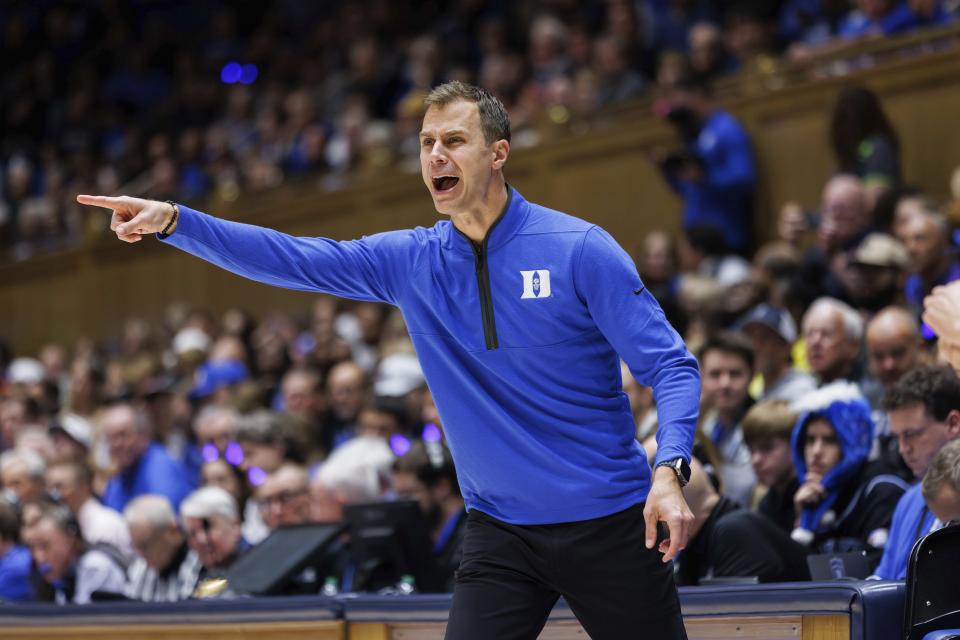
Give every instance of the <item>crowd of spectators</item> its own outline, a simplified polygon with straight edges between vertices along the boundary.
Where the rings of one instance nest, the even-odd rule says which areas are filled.
[[[399,311],[376,304],[319,297],[304,312],[251,314],[237,307],[220,316],[174,303],[160,319],[129,319],[113,341],[47,345],[34,354],[3,354],[0,394],[0,555],[1,597],[82,603],[105,591],[144,601],[170,601],[201,594],[237,560],[280,527],[343,520],[347,505],[374,500],[411,499],[419,505],[446,588],[451,586],[466,514],[440,421]],[[808,555],[860,551],[878,577],[902,580],[914,539],[959,517],[960,479],[956,473],[960,446],[959,336],[950,335],[955,301],[933,304],[925,324],[922,305],[940,297],[959,264],[948,221],[934,201],[900,183],[893,161],[862,176],[845,172],[839,171],[825,183],[822,209],[790,223],[795,207],[785,206],[781,237],[761,246],[752,262],[728,250],[708,255],[695,246],[725,247],[723,239],[711,225],[692,224],[678,240],[658,230],[644,240],[638,269],[698,359],[703,380],[692,480],[684,492],[695,517],[690,545],[675,563],[680,584],[735,578],[768,581],[809,580]],[[396,589],[359,572],[346,540],[287,587],[296,592]],[[636,420],[636,436],[654,459],[658,424],[655,399],[622,368],[623,386]]]
[[[639,272],[699,361],[703,380],[693,477],[685,495],[695,517],[690,545],[675,565],[680,584],[735,577],[772,581],[807,579],[809,554],[859,550],[878,577],[901,579],[915,538],[960,516],[960,380],[951,365],[960,366],[960,336],[936,343],[953,312],[941,303],[924,323],[924,300],[960,275],[948,206],[903,183],[898,136],[873,93],[853,85],[838,92],[829,126],[836,164],[816,213],[785,202],[774,241],[758,245],[745,223],[756,178],[743,128],[712,100],[709,83],[682,73],[665,90],[665,115],[681,132],[682,150],[655,158],[685,204],[681,237],[656,230],[641,240]],[[129,318],[113,340],[47,345],[35,353],[0,352],[0,598],[83,603],[106,591],[145,601],[171,601],[196,595],[278,527],[343,519],[345,505],[405,497],[418,502],[447,588],[457,563],[464,509],[440,420],[398,311],[375,304],[320,297],[299,313],[228,311],[221,316],[173,303],[162,318]],[[657,82],[658,52],[688,48],[692,59],[711,28],[734,56],[713,71],[736,69],[759,5],[682,2],[614,2],[424,5],[415,18],[399,2],[364,5],[278,3],[269,11],[144,3],[135,17],[114,3],[13,11],[4,35],[7,49],[40,14],[45,37],[16,52],[40,71],[9,78],[36,87],[2,107],[11,131],[54,133],[58,143],[32,148],[43,136],[4,136],[6,228],[21,231],[42,199],[62,214],[81,183],[110,193],[138,175],[151,196],[190,199],[216,189],[257,188],[309,170],[330,175],[378,157],[371,146],[390,139],[393,156],[416,130],[420,92],[439,78],[476,78],[499,91],[520,126],[565,83],[617,100]],[[822,32],[844,34],[852,20],[837,2],[789,2],[764,17],[770,31],[813,46]],[[316,594],[379,587],[352,562],[349,541],[341,541],[291,588]],[[655,456],[656,400],[624,371],[623,386],[636,420],[636,438]],[[860,18],[880,29],[889,11],[922,13],[939,3],[856,2]],[[258,66],[254,85],[227,85],[204,77],[230,60]],[[630,61],[615,86],[601,84],[598,65],[620,54]],[[53,109],[53,86],[68,86],[67,109]],[[181,45],[200,30],[204,46]],[[437,43],[458,43],[441,57]],[[95,32],[98,46],[80,42]]]
[[[421,99],[437,82],[456,79],[479,83],[504,101],[513,119],[515,147],[536,143],[541,120],[583,127],[612,103],[654,94],[673,83],[679,69],[687,66],[708,79],[730,74],[770,56],[803,59],[803,52],[852,38],[901,33],[912,28],[949,23],[957,9],[949,0],[590,0],[400,2],[385,0],[309,3],[282,1],[255,3],[102,0],[82,3],[7,3],[0,7],[0,49],[6,62],[0,87],[0,247],[19,260],[102,231],[103,220],[85,217],[72,198],[75,193],[117,193],[196,202],[214,194],[223,202],[307,175],[320,180],[324,189],[337,189],[350,174],[396,165],[415,170]]]

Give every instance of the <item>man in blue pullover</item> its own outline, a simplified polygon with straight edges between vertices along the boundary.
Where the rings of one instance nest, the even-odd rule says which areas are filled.
[[[401,309],[443,423],[468,512],[467,529],[446,637],[451,639],[536,638],[559,595],[563,595],[592,638],[618,638],[633,629],[649,638],[686,638],[670,562],[686,543],[692,516],[683,498],[700,394],[698,365],[643,284],[631,259],[604,229],[527,201],[504,181],[503,168],[509,154],[510,124],[503,105],[483,89],[452,81],[431,91],[420,135],[422,176],[438,212],[451,217],[430,227],[382,233],[352,241],[292,237],[272,230],[220,220],[180,205],[124,197],[78,196],[78,202],[113,209],[111,227],[122,241],[133,242],[158,231],[161,240],[239,274],[268,284],[394,304]],[[661,428],[653,473],[637,440],[618,368],[622,356],[639,382],[654,388]],[[658,521],[666,524],[665,539],[657,537]]]

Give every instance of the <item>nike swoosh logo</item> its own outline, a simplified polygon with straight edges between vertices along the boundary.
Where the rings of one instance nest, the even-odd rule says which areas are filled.
[[[641,288],[636,289],[632,292],[636,295],[639,295],[644,289],[642,286]]]

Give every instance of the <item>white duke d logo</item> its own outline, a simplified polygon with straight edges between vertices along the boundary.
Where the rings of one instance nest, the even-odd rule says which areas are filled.
[[[543,269],[538,270],[520,271],[523,281],[523,291],[520,299],[543,298],[550,297],[551,293],[550,278],[549,270]]]

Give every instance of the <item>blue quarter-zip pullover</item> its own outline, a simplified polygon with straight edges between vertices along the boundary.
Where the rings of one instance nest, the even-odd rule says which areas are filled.
[[[622,389],[617,354],[625,360],[638,381],[654,388],[660,425],[657,461],[690,457],[699,399],[699,374],[696,362],[642,283],[631,259],[604,230],[583,220],[530,203],[509,187],[509,202],[481,245],[475,245],[446,219],[429,228],[387,232],[351,241],[295,237],[264,228],[221,220],[181,206],[177,230],[164,241],[245,277],[283,287],[393,304],[400,308],[439,411],[468,509],[476,509],[512,524],[541,524],[577,521],[609,515],[646,499],[652,473],[635,435],[629,403]]]

